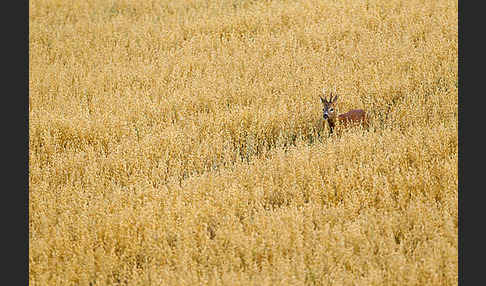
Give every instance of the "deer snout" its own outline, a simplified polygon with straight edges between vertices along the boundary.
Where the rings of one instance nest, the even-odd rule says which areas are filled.
[[[326,121],[328,119],[328,115],[329,114],[325,113],[324,112],[323,117]]]

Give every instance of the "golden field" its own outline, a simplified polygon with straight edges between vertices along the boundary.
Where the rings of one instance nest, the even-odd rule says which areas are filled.
[[[29,285],[458,285],[458,2],[450,0],[348,0],[254,1],[250,0],[186,1],[89,0],[85,1],[31,0],[29,8]],[[321,88],[339,93],[338,109],[342,113],[355,108],[366,109],[371,122],[369,129],[351,128],[331,136],[322,121]]]

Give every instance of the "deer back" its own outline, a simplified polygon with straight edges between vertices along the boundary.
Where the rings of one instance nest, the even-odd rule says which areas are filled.
[[[350,124],[361,124],[365,126],[367,126],[367,122],[366,113],[364,110],[360,109],[354,109],[356,110],[351,110],[346,113],[342,114],[341,113],[338,117],[339,121],[343,123],[346,126]]]

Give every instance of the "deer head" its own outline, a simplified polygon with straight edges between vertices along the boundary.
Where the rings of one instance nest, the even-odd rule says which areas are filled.
[[[328,102],[327,98],[326,100],[325,89],[323,89],[324,99],[321,95],[320,98],[323,105],[323,118],[324,120],[328,120],[330,122],[334,122],[338,113],[335,110],[335,104],[338,98],[336,94],[333,98],[333,94],[334,93],[330,92],[330,97]]]

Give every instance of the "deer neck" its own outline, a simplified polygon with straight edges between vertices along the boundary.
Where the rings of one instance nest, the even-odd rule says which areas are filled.
[[[333,129],[335,126],[336,121],[335,118],[329,118],[328,121],[329,124]]]
[[[330,128],[330,133],[332,133],[335,126],[335,118],[330,118],[327,120]]]

